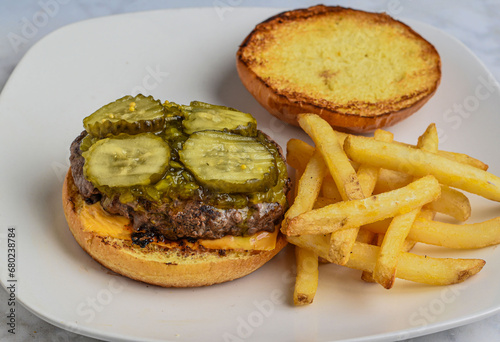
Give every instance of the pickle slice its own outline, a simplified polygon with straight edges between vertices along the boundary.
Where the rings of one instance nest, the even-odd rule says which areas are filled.
[[[88,150],[97,139],[98,141],[98,139],[88,134],[82,139],[82,140],[80,144],[80,150],[83,152]]]
[[[133,135],[121,134],[115,137],[102,139],[93,144],[88,150],[82,154],[85,159],[84,170],[84,176],[97,187],[130,187],[136,185],[144,185],[153,184],[157,182],[162,178],[166,171],[170,160],[170,149],[167,143],[160,138],[151,133],[142,133],[144,134]]]
[[[276,184],[278,173],[274,157],[264,145],[252,137],[246,137],[230,133],[217,131],[203,131],[194,133],[187,139],[179,153],[180,159],[183,164],[194,176],[198,182],[206,188],[217,192],[232,193],[246,193],[266,191]]]
[[[145,97],[144,95],[140,94],[134,97],[128,95],[104,106],[83,120],[84,127],[90,135],[101,138],[122,133],[135,134],[150,132],[157,132],[162,130],[165,118],[164,119],[165,110],[160,101],[155,100],[152,96]]]
[[[183,122],[184,130],[187,134],[191,134],[200,131],[214,130],[221,131],[226,131],[246,136],[256,136],[257,132],[257,123],[251,114],[246,113],[227,107],[214,105],[197,101],[192,101],[189,106],[184,106],[183,110],[186,117]]]

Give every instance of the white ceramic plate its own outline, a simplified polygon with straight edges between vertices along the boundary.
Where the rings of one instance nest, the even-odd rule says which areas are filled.
[[[29,51],[13,73],[0,97],[1,223],[1,256],[7,255],[5,238],[9,226],[17,230],[17,299],[30,311],[57,326],[91,337],[118,340],[209,340],[232,341],[270,339],[304,341],[357,340],[370,341],[411,337],[446,329],[479,319],[498,311],[500,307],[500,251],[493,247],[470,252],[418,247],[417,252],[438,256],[480,257],[488,261],[483,271],[463,284],[450,287],[432,287],[401,281],[390,291],[361,281],[359,272],[332,265],[322,265],[320,273],[320,284],[314,304],[306,307],[291,306],[293,258],[289,248],[254,274],[233,282],[199,289],[167,289],[150,286],[114,275],[92,260],[76,243],[68,230],[61,207],[60,195],[63,177],[67,169],[70,143],[82,129],[82,119],[97,108],[126,94],[140,92],[184,104],[194,99],[231,106],[255,114],[260,127],[284,146],[290,137],[307,138],[299,129],[283,124],[266,113],[241,85],[235,69],[234,56],[239,44],[257,23],[279,11],[275,9],[236,8],[223,12],[208,8],[135,13],[90,20],[67,26],[46,37]],[[455,39],[436,29],[413,21],[407,22],[435,45],[443,59],[443,79],[438,92],[420,112],[391,129],[399,140],[413,143],[430,122],[437,122],[444,149],[462,151],[488,162],[493,173],[500,174],[500,161],[497,157],[500,98],[498,87],[488,83],[489,73],[471,52]],[[500,206],[473,196],[473,222],[500,215]],[[6,268],[2,265],[2,285],[7,286]]]

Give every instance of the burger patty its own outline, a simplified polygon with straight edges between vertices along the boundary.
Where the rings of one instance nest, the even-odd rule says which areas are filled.
[[[284,215],[285,209],[280,203],[256,203],[240,209],[220,209],[197,200],[175,200],[169,203],[156,203],[143,198],[139,198],[131,202],[125,203],[120,202],[118,196],[110,198],[103,194],[90,182],[84,177],[83,170],[85,160],[80,149],[81,142],[87,134],[85,130],[72,143],[70,149],[70,163],[74,182],[87,203],[95,203],[100,201],[103,208],[111,214],[118,214],[129,218],[135,231],[147,231],[157,236],[161,236],[169,240],[175,240],[184,238],[207,239],[217,239],[227,235],[238,236],[251,235],[260,231],[274,232],[276,225],[280,223]],[[287,182],[285,193],[289,190],[289,182]]]

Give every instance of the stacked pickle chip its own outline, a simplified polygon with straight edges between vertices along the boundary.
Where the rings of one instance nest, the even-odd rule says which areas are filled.
[[[112,196],[118,194],[122,202],[128,202],[140,197],[159,202],[176,198],[205,197],[220,199],[222,194],[235,194],[229,198],[231,202],[239,200],[243,206],[249,201],[275,200],[273,190],[281,184],[286,176],[286,167],[280,157],[276,147],[258,130],[256,120],[249,114],[231,108],[194,101],[187,107],[167,101],[163,104],[151,96],[147,97],[140,94],[134,97],[126,96],[104,106],[83,120],[87,134],[80,146],[85,159],[84,174],[100,191]]]

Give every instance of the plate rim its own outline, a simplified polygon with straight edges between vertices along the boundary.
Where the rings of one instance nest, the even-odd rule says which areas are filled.
[[[445,330],[475,322],[500,312],[500,303],[496,306],[492,305],[488,308],[483,309],[467,317],[463,317],[435,323],[427,324],[424,329],[420,328],[412,328],[399,331],[367,336],[359,338],[336,340],[334,341],[377,341],[389,338],[396,338],[403,335],[408,338],[421,336]],[[0,94],[0,107],[4,101],[4,94],[9,91],[18,71],[29,61],[34,50],[36,52],[44,43],[50,37],[63,31],[71,27],[94,21],[105,21],[117,16],[130,16],[147,15],[151,13],[162,12],[170,12],[177,11],[181,12],[206,11],[211,7],[181,7],[183,8],[162,9],[123,13],[100,17],[87,19],[68,24],[57,29],[49,33],[34,44],[30,48],[21,59],[7,80]],[[71,324],[66,324],[58,319],[33,310],[31,306],[18,297],[17,299],[20,304],[30,312],[41,319],[67,331],[94,338],[111,338],[126,341],[131,341],[135,340],[126,338],[122,335],[116,335],[103,333],[98,330],[94,330],[86,326],[79,326],[76,332]],[[436,31],[457,43],[460,47],[468,52],[470,56],[474,58],[483,71],[487,73],[496,83],[499,88],[498,82],[490,71],[480,59],[460,40],[443,30],[424,22],[409,18],[401,17],[396,19],[411,26],[423,26]],[[241,10],[255,9],[269,11],[278,9],[287,10],[286,8],[278,7],[273,7],[243,6],[236,9]],[[0,282],[5,290],[7,285],[1,277]],[[157,339],[143,339],[146,341],[157,341]]]

